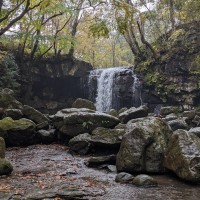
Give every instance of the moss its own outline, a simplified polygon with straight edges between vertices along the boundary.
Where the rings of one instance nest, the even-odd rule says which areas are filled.
[[[0,176],[3,175],[8,175],[12,172],[13,168],[10,162],[7,160],[3,158],[2,160],[0,157]]]
[[[4,130],[4,131],[12,129],[26,129],[30,127],[31,126],[35,126],[35,124],[29,120],[24,119],[16,120],[11,119],[13,118],[8,117],[6,118],[5,118],[1,120],[0,121],[0,130]]]

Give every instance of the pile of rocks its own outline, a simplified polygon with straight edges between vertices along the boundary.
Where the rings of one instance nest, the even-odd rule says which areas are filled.
[[[92,154],[97,156],[90,160],[88,166],[97,167],[106,167],[112,171],[134,174],[143,174],[138,179],[131,179],[134,184],[141,185],[156,185],[155,182],[144,174],[155,173],[167,173],[168,170],[172,170],[179,177],[184,180],[199,183],[200,179],[200,110],[183,111],[178,107],[161,107],[160,116],[149,115],[147,106],[141,106],[138,108],[122,109],[118,112],[112,109],[109,113],[103,113],[97,112],[94,104],[88,100],[78,99],[74,102],[73,107],[60,110],[54,115],[48,116],[27,105],[23,105],[13,97],[13,92],[8,89],[4,89],[0,94],[0,137],[4,138],[5,142],[7,146],[23,146],[40,143],[62,142],[70,146],[70,151],[80,154]],[[2,165],[9,165],[4,159],[5,144],[2,141],[0,154],[1,158],[0,173]],[[10,167],[8,171],[3,173],[8,174],[12,171]],[[122,183],[124,178],[130,177],[125,174],[122,178]],[[120,176],[118,175],[117,181]]]

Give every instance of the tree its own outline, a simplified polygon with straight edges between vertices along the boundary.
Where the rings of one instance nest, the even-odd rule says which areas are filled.
[[[3,9],[4,4],[3,0],[1,0],[0,5],[0,9],[1,13],[0,14],[1,18],[0,19],[0,23],[4,25],[1,26],[0,32],[0,36],[2,35],[18,22],[20,20],[30,11],[38,7],[43,3],[45,2],[45,0],[41,0],[37,2],[37,0],[32,6],[32,2],[30,0],[12,1],[7,2],[6,6],[7,5],[12,5],[7,9]],[[19,11],[22,10],[21,12]]]

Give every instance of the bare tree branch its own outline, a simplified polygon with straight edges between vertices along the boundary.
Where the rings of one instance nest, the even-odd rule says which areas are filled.
[[[5,27],[1,29],[0,30],[0,36],[2,35],[12,27],[15,23],[23,18],[25,14],[29,12],[31,10],[32,10],[37,7],[41,5],[41,3],[45,0],[42,0],[37,4],[32,7],[30,7],[30,0],[27,0],[26,5],[24,9],[19,16],[18,16],[9,22],[9,24]]]

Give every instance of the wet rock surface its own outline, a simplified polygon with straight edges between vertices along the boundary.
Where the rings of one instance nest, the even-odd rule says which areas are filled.
[[[165,167],[171,170],[175,173],[182,179],[187,181],[196,182],[200,183],[200,139],[194,134],[184,130],[176,130],[170,139],[168,147],[166,152],[165,159],[164,163]]]
[[[106,200],[104,199],[115,200],[138,200],[142,199],[146,200],[157,199],[174,200],[172,199],[181,200],[200,200],[200,185],[189,185],[171,177],[165,176],[152,176],[158,181],[158,187],[149,188],[137,187],[131,184],[121,184],[115,182],[116,173],[112,173],[104,170],[99,170],[88,168],[83,163],[88,160],[88,157],[83,157],[73,156],[68,153],[68,148],[60,145],[35,145],[24,148],[15,147],[7,149],[6,156],[12,163],[14,167],[13,173],[8,177],[0,176],[0,199],[11,200],[18,199],[22,200],[33,199],[41,200],[43,199],[52,200],[57,198],[62,200],[71,199]]]
[[[171,134],[171,130],[166,122],[159,118],[155,117],[147,117],[145,118],[134,119],[128,122],[125,135],[122,138],[122,142],[119,151],[117,155],[116,165],[119,172],[140,173],[146,172],[157,173],[161,173],[165,171],[164,166],[163,168],[164,153],[167,147],[168,141]]]

